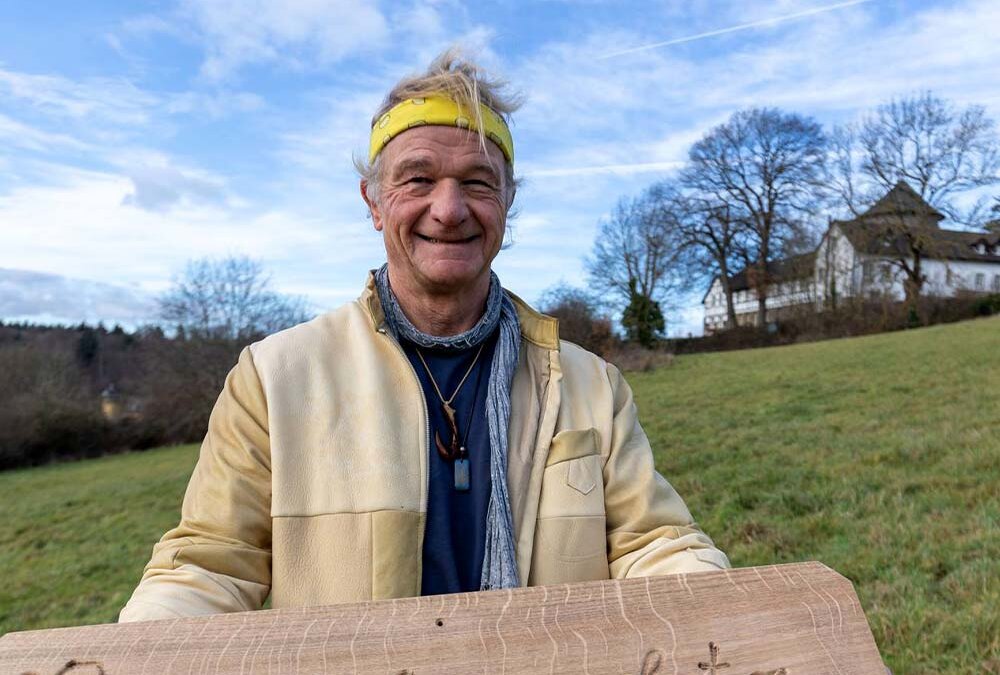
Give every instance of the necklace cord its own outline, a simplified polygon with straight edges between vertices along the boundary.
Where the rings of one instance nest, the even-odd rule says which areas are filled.
[[[451,397],[446,400],[443,395],[419,347],[414,348],[429,377],[436,393],[443,404],[450,406],[453,401],[465,383],[479,359],[486,342],[482,342],[474,358],[456,388]]]

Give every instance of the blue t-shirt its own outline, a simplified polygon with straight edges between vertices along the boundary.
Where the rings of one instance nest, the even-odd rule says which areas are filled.
[[[454,463],[440,457],[434,442],[434,432],[438,433],[445,447],[449,447],[452,435],[441,402],[416,351],[417,347],[406,340],[401,343],[422,385],[430,421],[429,488],[423,550],[421,595],[431,595],[479,590],[486,534],[485,526],[491,488],[489,435],[486,414],[487,387],[497,337],[495,333],[486,342],[481,355],[451,405],[455,409],[460,444],[466,446],[469,463],[469,491],[455,490]],[[445,399],[452,395],[479,349],[476,347],[458,352],[447,352],[419,348]]]

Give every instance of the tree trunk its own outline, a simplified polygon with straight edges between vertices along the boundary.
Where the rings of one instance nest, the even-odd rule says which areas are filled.
[[[733,294],[729,280],[728,267],[723,259],[720,262],[720,280],[726,301],[727,321],[727,329],[735,328],[737,324]]]
[[[913,317],[917,317],[918,307],[918,301],[921,293],[923,281],[922,268],[922,256],[920,252],[914,251],[914,256],[912,268],[907,268],[904,283],[905,305],[909,314]]]
[[[765,331],[767,327],[767,309],[766,305],[768,290],[767,286],[768,282],[766,272],[766,261],[762,264],[758,264],[758,268],[755,283],[751,285],[754,287],[757,294],[758,307],[757,312],[757,325],[759,330]]]

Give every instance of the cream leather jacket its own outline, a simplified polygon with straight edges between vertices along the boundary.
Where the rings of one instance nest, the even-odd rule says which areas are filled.
[[[211,416],[208,432],[184,499],[180,523],[154,547],[152,557],[120,620],[133,621],[259,609],[270,592],[274,608],[413,596],[420,594],[422,547],[428,485],[428,427],[426,405],[418,380],[399,345],[386,332],[372,279],[359,300],[309,322],[274,335],[245,349],[229,376]],[[649,443],[638,422],[631,392],[617,368],[575,345],[558,340],[557,322],[516,299],[523,338],[512,388],[508,478],[520,580],[533,585],[711,570],[728,567],[727,559],[697,527],[679,495],[655,470]]]

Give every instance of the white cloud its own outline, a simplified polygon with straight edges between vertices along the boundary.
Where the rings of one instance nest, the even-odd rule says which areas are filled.
[[[279,157],[306,172],[328,176],[332,173],[350,172],[353,155],[366,157],[370,119],[385,93],[373,88],[369,91],[337,91],[319,96],[316,105],[320,112],[300,127],[280,134],[277,152]]]
[[[152,211],[168,211],[177,207],[208,203],[217,203],[223,201],[225,196],[223,181],[216,177],[197,170],[185,169],[164,161],[129,166],[125,171],[132,184],[132,190],[122,198],[122,204]]]
[[[110,143],[165,124],[167,117],[182,115],[205,115],[211,118],[219,118],[229,114],[256,111],[265,106],[264,99],[252,92],[218,88],[212,91],[189,90],[176,92],[156,92],[142,88],[127,78],[94,77],[77,80],[56,75],[24,73],[0,68],[0,93],[6,94],[4,102],[8,108],[18,105],[51,124],[65,126],[70,125],[75,133],[83,136],[100,138]]]
[[[644,36],[607,27],[571,42],[549,43],[516,69],[514,81],[530,83],[528,104],[517,119],[518,127],[531,133],[546,133],[551,147],[569,138],[585,146],[595,137],[642,146],[657,142],[679,122],[688,127],[699,118],[716,121],[743,106],[776,105],[813,115],[834,115],[879,103],[889,97],[927,88],[959,101],[982,102],[995,110],[1000,107],[1000,88],[994,86],[1000,43],[981,26],[1000,25],[1000,4],[986,0],[975,0],[917,12],[890,13],[891,19],[877,20],[877,3],[850,6],[807,17],[774,30],[766,40],[756,39],[753,31],[719,37],[712,44],[696,50],[669,47],[628,54],[601,61],[592,57],[623,45],[645,43]],[[788,8],[797,14],[809,7],[796,4]]]
[[[147,291],[161,290],[189,258],[243,254],[260,259],[273,271],[277,289],[285,291],[285,284],[298,289],[311,289],[307,295],[321,308],[334,300],[330,288],[342,284],[342,273],[357,281],[358,290],[368,267],[382,258],[381,242],[363,218],[336,214],[321,219],[282,209],[235,208],[230,204],[205,203],[187,198],[174,202],[169,212],[136,208],[128,203],[134,189],[133,181],[122,175],[65,168],[52,170],[50,185],[18,186],[0,197],[0,267],[27,269],[115,284],[136,284]]]
[[[194,24],[205,44],[208,56],[202,66],[202,74],[211,80],[221,80],[244,65],[259,63],[276,63],[300,67],[307,63],[330,64],[350,54],[370,52],[388,37],[387,21],[373,4],[340,0],[189,0],[182,0],[179,13]]]
[[[138,288],[38,272],[0,268],[0,316],[6,320],[27,321],[38,323],[119,322],[132,327],[150,321],[155,315],[155,304],[150,294]]]
[[[542,168],[534,169],[530,167],[522,171],[525,177],[534,179],[554,177],[587,176],[602,174],[630,175],[654,172],[659,173],[675,170],[684,164],[680,161],[650,162],[645,162],[626,164],[610,164],[595,166],[581,166],[550,168]]]
[[[85,143],[65,134],[48,132],[28,125],[0,113],[0,138],[8,150],[12,147],[35,151],[60,150],[86,150],[89,146]]]
[[[150,111],[158,102],[158,97],[137,87],[127,80],[114,78],[94,78],[79,82],[60,76],[29,74],[0,69],[0,86],[11,98],[23,100],[41,112],[56,118],[84,121],[98,120],[103,124],[129,127],[147,124],[150,119]]]
[[[218,89],[212,92],[192,91],[187,91],[164,96],[163,111],[173,115],[182,114],[203,113],[214,119],[221,118],[233,113],[244,113],[258,111],[266,106],[265,100],[260,95],[250,92]]]

